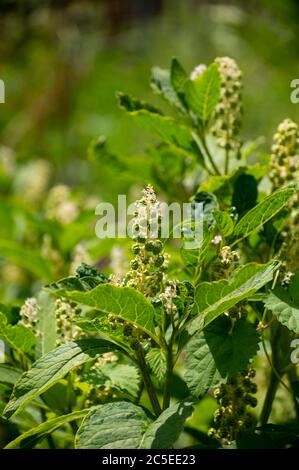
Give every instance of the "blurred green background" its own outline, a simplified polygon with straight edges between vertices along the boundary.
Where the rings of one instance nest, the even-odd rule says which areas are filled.
[[[6,85],[6,103],[0,105],[0,301],[11,307],[11,323],[17,322],[19,308],[27,297],[35,294],[44,283],[69,274],[81,261],[92,262],[109,273],[123,273],[127,265],[128,242],[124,240],[98,240],[95,236],[95,205],[101,200],[116,202],[117,194],[127,193],[132,201],[145,183],[154,182],[152,160],[146,152],[147,147],[157,141],[150,134],[140,128],[118,107],[115,92],[124,91],[162,106],[159,97],[153,96],[149,85],[151,66],[156,65],[167,68],[175,55],[189,72],[199,63],[210,63],[218,56],[231,56],[237,61],[244,74],[244,115],[243,138],[251,140],[263,135],[262,151],[269,151],[271,136],[279,122],[288,117],[298,121],[299,106],[290,102],[290,81],[299,77],[299,2],[295,0],[210,1],[198,0],[88,0],[84,1],[0,0],[0,77]],[[206,431],[209,423],[202,410],[210,416],[215,404],[211,397],[207,397],[194,419],[200,430]],[[108,149],[98,161],[92,161],[88,152],[90,141],[105,135]],[[288,419],[288,409],[284,409],[285,397],[282,390],[274,419]],[[163,195],[163,188],[158,187],[159,196]]]
[[[244,136],[271,135],[279,120],[286,116],[297,118],[299,109],[290,103],[290,81],[299,76],[299,1],[260,0],[227,2],[194,0],[121,0],[83,1],[1,0],[1,37],[0,52],[1,60],[0,75],[6,85],[6,103],[0,109],[0,123],[1,143],[15,150],[18,163],[36,158],[51,161],[54,181],[66,182],[72,185],[87,184],[89,188],[94,187],[105,197],[110,197],[116,187],[126,190],[127,182],[114,173],[108,182],[104,170],[95,174],[86,161],[86,149],[91,138],[103,133],[115,151],[130,155],[142,152],[152,137],[135,128],[134,123],[117,108],[114,92],[121,90],[146,98],[150,97],[149,76],[152,65],[167,67],[172,56],[177,56],[187,70],[202,62],[211,62],[215,56],[228,55],[236,59],[244,73],[245,94],[245,113]]]
[[[44,280],[67,274],[77,253],[77,261],[89,257],[103,267],[111,269],[111,245],[95,239],[94,232],[95,217],[94,208],[99,200],[115,202],[118,193],[128,193],[132,199],[145,183],[152,181],[153,168],[145,149],[155,141],[151,135],[137,126],[117,105],[115,93],[120,90],[160,104],[159,98],[152,95],[149,84],[152,65],[167,67],[175,55],[189,72],[200,63],[209,63],[217,56],[230,55],[237,61],[244,74],[244,101],[245,113],[243,136],[245,140],[265,136],[261,149],[268,152],[271,136],[280,120],[288,116],[297,120],[299,107],[290,102],[290,81],[299,76],[299,2],[271,0],[235,1],[228,2],[196,0],[123,0],[81,1],[1,0],[0,77],[6,84],[6,103],[0,105],[0,255],[1,300],[5,302],[20,301],[37,289]],[[108,149],[100,161],[90,162],[87,150],[91,140],[101,136],[106,136]],[[42,258],[32,262],[33,251]]]

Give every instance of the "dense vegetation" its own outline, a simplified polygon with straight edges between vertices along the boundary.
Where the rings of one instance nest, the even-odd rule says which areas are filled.
[[[136,122],[158,136],[159,141],[147,150],[152,163],[146,178],[149,183],[137,197],[135,223],[141,229],[133,241],[124,239],[111,249],[111,240],[96,240],[86,248],[80,241],[95,223],[94,209],[97,201],[83,193],[73,193],[64,185],[54,186],[45,199],[43,183],[47,168],[41,164],[29,188],[25,187],[26,175],[21,170],[13,185],[9,165],[1,176],[8,195],[1,215],[7,235],[0,240],[1,254],[43,282],[36,283],[35,294],[22,305],[13,302],[0,306],[1,337],[8,345],[5,364],[0,365],[1,418],[10,437],[8,448],[40,447],[61,448],[162,448],[194,446],[200,448],[237,447],[286,447],[298,445],[298,382],[295,363],[291,359],[293,341],[299,333],[298,264],[298,217],[299,127],[290,119],[283,120],[273,137],[273,143],[268,152],[260,152],[258,139],[242,142],[240,135],[243,112],[241,71],[233,59],[219,56],[210,66],[198,65],[190,75],[176,59],[172,60],[170,70],[152,69],[151,88],[170,105],[168,115],[153,105],[124,93],[118,93],[119,104]],[[148,227],[151,220],[139,214],[140,207],[149,215],[154,208],[159,226],[159,191],[167,201],[187,202],[202,203],[204,216],[200,223],[202,236],[197,248],[188,249],[176,240],[150,237]],[[136,157],[128,164],[108,147],[104,138],[92,140],[88,153],[90,164],[98,168],[103,162],[115,168],[119,175],[142,171],[142,162]],[[287,405],[284,424],[278,424],[275,418],[275,400],[279,393]],[[11,229],[22,226],[27,248],[10,239]],[[37,207],[33,214],[15,195],[16,189]],[[197,223],[194,214],[181,225],[182,236],[188,237],[187,228]],[[65,262],[69,265],[69,275],[65,277]],[[10,276],[21,276],[10,267]]]

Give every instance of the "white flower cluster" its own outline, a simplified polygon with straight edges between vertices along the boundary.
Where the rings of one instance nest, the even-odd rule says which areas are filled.
[[[17,170],[14,180],[14,191],[18,194],[22,196],[27,202],[33,203],[41,201],[44,196],[48,186],[52,170],[49,162],[45,160],[37,160],[35,161],[29,162],[24,165],[20,166]]]
[[[159,217],[161,217],[160,208],[160,204],[158,200],[155,192],[152,185],[147,185],[145,189],[142,192],[142,198],[135,203],[136,210],[134,214],[134,224],[133,226],[135,238],[138,240],[146,239],[154,236],[158,237],[157,228],[158,230]]]
[[[106,352],[108,353],[105,353],[98,358],[97,359],[93,366],[93,368],[99,367],[107,363],[114,363],[118,361],[118,357],[115,353],[111,352]]]
[[[71,198],[71,192],[69,187],[65,185],[57,185],[52,188],[49,192],[48,197],[46,203],[46,216],[52,219],[56,220],[62,224],[66,225],[71,223],[78,217],[79,213],[79,209],[77,204]]]
[[[199,64],[199,65],[195,67],[193,71],[191,72],[190,79],[192,80],[196,80],[207,68],[208,67],[204,64]]]
[[[282,186],[292,182],[298,183],[299,177],[299,128],[297,124],[290,119],[285,119],[279,126],[273,138],[273,144],[271,149],[270,174],[270,178],[274,190],[278,189]],[[288,203],[288,207],[290,210],[290,217],[287,225],[284,229],[281,234],[284,238],[284,240],[280,254],[282,262],[282,274],[287,275],[286,272],[294,272],[298,270],[299,242],[299,196],[297,191]]]
[[[130,265],[131,268],[127,274],[125,280],[126,285],[140,290],[145,296],[153,298],[163,289],[164,274],[168,267],[169,259],[163,252],[163,244],[159,237],[161,218],[159,203],[152,185],[148,185],[143,191],[141,199],[136,202],[136,209],[134,221],[134,237],[137,243],[133,245],[132,250],[135,256]]]
[[[56,299],[56,311],[57,333],[57,345],[63,344],[69,341],[72,341],[78,339],[82,336],[82,330],[75,325],[72,321],[76,314],[76,309],[68,302],[61,299]]]
[[[220,99],[215,112],[215,123],[212,127],[212,134],[216,137],[218,145],[228,151],[231,150],[238,151],[240,147],[240,143],[238,136],[241,124],[241,119],[243,111],[241,91],[242,91],[242,73],[234,60],[228,57],[221,57],[214,59],[219,68],[221,82],[220,93]]]
[[[232,250],[230,246],[225,246],[221,248],[220,253],[220,259],[222,264],[225,265],[229,265],[236,261],[238,261],[240,257],[239,253],[236,251]]]
[[[273,138],[273,144],[271,150],[271,167],[270,178],[274,189],[277,189],[283,185],[291,181],[299,181],[299,128],[297,124],[290,119],[285,119],[279,126]]]
[[[290,272],[286,272],[283,279],[282,280],[282,285],[286,286],[290,284],[291,281],[295,274],[295,273],[288,271]]]
[[[167,314],[169,314],[173,315],[177,312],[177,308],[174,302],[174,299],[177,295],[177,290],[176,283],[173,281],[168,281],[168,284],[165,289],[158,297],[159,299],[162,303]]]
[[[222,241],[222,236],[219,234],[217,234],[211,241],[211,243],[215,245],[219,245]]]
[[[37,301],[38,300],[34,297],[30,297],[32,298],[27,298],[20,310],[20,315],[21,319],[18,323],[34,330],[36,330],[36,328],[38,320],[38,309],[39,309]]]
[[[13,151],[13,150],[8,147],[4,146],[0,146],[0,170],[4,172],[6,174],[10,176],[13,176],[15,169],[15,155]]]

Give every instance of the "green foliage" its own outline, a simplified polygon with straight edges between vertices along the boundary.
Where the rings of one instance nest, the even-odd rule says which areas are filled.
[[[270,282],[273,277],[273,273],[277,267],[277,263],[270,262],[269,264],[263,265],[259,265],[251,263],[241,267],[236,271],[232,275],[228,280],[222,280],[209,283],[203,283],[198,285],[195,292],[195,301],[192,314],[196,317],[191,320],[189,331],[193,333],[200,328],[206,326],[216,319],[220,314],[229,309],[244,299],[250,296],[266,284]]]
[[[21,325],[11,325],[7,323],[7,319],[5,315],[0,312],[0,337],[18,353],[21,355],[32,355],[36,340],[34,333],[25,327]]]
[[[140,376],[138,370],[134,366],[126,364],[107,363],[95,369],[87,371],[83,376],[83,380],[90,384],[100,387],[106,387],[134,398],[137,398],[140,387]]]
[[[281,211],[291,197],[295,194],[296,190],[295,188],[286,188],[273,193],[248,212],[247,212],[245,216],[240,219],[237,224],[234,231],[234,244],[249,236],[253,231],[258,229],[273,217],[280,211]]]
[[[30,370],[24,373],[16,383],[10,400],[4,412],[4,416],[9,417],[18,411],[35,398],[48,389],[76,367],[92,359],[97,355],[113,349],[117,349],[116,345],[103,340],[88,339],[79,341],[76,344],[71,342],[54,350],[43,356],[35,363]]]
[[[217,226],[218,227],[220,232],[223,237],[229,237],[232,233],[234,228],[234,224],[232,219],[230,215],[226,212],[217,210],[214,210],[213,213]]]
[[[55,304],[53,299],[46,291],[41,291],[37,297],[38,303],[37,328],[38,327],[39,334],[37,338],[36,353],[36,358],[40,357],[54,349],[56,346],[57,335],[56,328],[56,319]]]
[[[9,443],[6,447],[6,449],[17,449],[34,448],[36,444],[40,441],[44,439],[50,434],[62,426],[75,420],[79,420],[86,416],[89,410],[81,410],[79,411],[75,411],[67,415],[60,416],[46,421],[24,433],[14,440]]]
[[[231,326],[231,320],[227,317],[223,316],[214,321],[203,331],[195,334],[189,342],[186,349],[187,354],[185,380],[193,395],[198,397],[202,396],[211,388],[216,387],[246,368],[250,359],[256,355],[258,349],[259,337],[254,326],[243,319],[237,320],[235,324]]]
[[[159,449],[168,449],[172,447],[180,435],[186,420],[192,413],[193,410],[191,401],[187,402],[178,403],[169,407],[151,424],[148,427],[142,438],[141,442],[139,445],[140,448]]]
[[[15,383],[19,378],[22,373],[21,371],[13,367],[9,366],[5,364],[0,364],[0,383],[6,383],[4,384],[14,385]]]
[[[186,71],[184,70],[182,66],[176,58],[173,58],[171,63],[170,78],[172,86],[176,93],[179,99],[185,104],[184,91],[185,84],[188,78],[187,75]]]
[[[146,359],[154,376],[156,376],[159,381],[163,381],[164,378],[166,373],[166,360],[164,352],[160,349],[156,348],[151,348],[146,355]]]
[[[281,124],[270,153],[259,153],[259,140],[241,143],[240,118],[242,113],[241,72],[233,59],[223,57],[208,65],[197,66],[190,75],[176,59],[172,60],[169,70],[154,67],[150,83],[154,92],[171,106],[170,115],[149,102],[118,92],[119,105],[146,130],[150,130],[158,140],[148,149],[146,157],[125,157],[112,150],[103,136],[92,141],[88,149],[88,162],[96,180],[106,179],[110,186],[109,173],[118,172],[117,182],[109,190],[107,199],[113,201],[132,185],[131,197],[141,185],[147,184],[135,206],[134,223],[142,231],[133,237],[132,254],[127,240],[98,240],[93,236],[94,210],[99,201],[87,196],[85,188],[58,185],[33,197],[26,182],[27,165],[3,177],[7,200],[0,211],[0,275],[18,279],[18,283],[1,287],[0,338],[4,341],[7,364],[0,365],[0,412],[6,427],[9,420],[18,432],[2,445],[8,448],[63,447],[106,449],[164,449],[182,447],[241,448],[296,445],[297,429],[285,426],[281,429],[265,427],[269,419],[288,419],[282,413],[276,418],[275,396],[279,383],[283,383],[291,416],[298,415],[298,376],[288,357],[292,341],[299,333],[298,264],[298,188],[297,141],[289,139],[287,151],[280,155],[276,144],[282,145],[288,137],[297,135],[298,126],[288,119]],[[147,180],[152,181],[164,202],[190,203],[190,213],[178,225],[182,241],[161,233],[162,215],[156,192]],[[189,248],[190,228],[199,230],[198,244]],[[154,218],[152,208],[156,214],[157,236],[152,238],[148,227]],[[84,180],[87,169],[74,166],[69,170]],[[277,182],[280,174],[285,175],[288,185],[280,188]],[[270,368],[263,378],[266,360]],[[259,370],[258,381],[252,365]],[[289,156],[294,160],[289,172]],[[257,401],[257,382],[260,388]]]
[[[77,433],[75,444],[77,448],[88,449],[115,449],[119,448],[124,449],[135,449],[139,447],[143,435],[151,421],[142,408],[131,403],[125,402],[118,402],[116,403],[111,403],[101,406],[97,409],[92,410],[83,421]]]
[[[168,70],[164,70],[158,67],[154,67],[152,70],[151,85],[153,91],[160,95],[164,98],[172,105],[179,109],[179,110],[184,111],[184,109],[178,97],[176,89],[173,84],[173,80],[169,71]],[[178,78],[176,78],[177,81],[175,82],[177,85]]]
[[[256,201],[258,194],[257,182],[256,177],[251,174],[245,174],[240,174],[237,178],[234,185],[234,190],[232,198],[232,204],[236,209],[237,214],[241,216],[246,212],[251,209],[256,205]]]
[[[54,271],[52,266],[50,262],[42,257],[41,257],[39,253],[33,250],[27,248],[21,247],[18,243],[11,240],[0,240],[0,255],[14,262],[27,270],[43,280],[46,281],[52,280],[54,276]]]
[[[185,420],[189,417],[192,412],[192,407],[191,403],[179,403],[170,407],[162,413],[158,419],[152,422],[142,408],[127,402],[118,402],[101,406],[97,409],[92,410],[83,421],[78,431],[76,439],[76,447],[81,448],[112,449],[116,448],[129,449],[139,448],[158,449],[166,449],[172,446],[179,436],[183,427]]]
[[[150,303],[139,293],[130,288],[122,288],[106,284],[98,286],[87,292],[67,291],[63,292],[63,296],[69,300],[97,309],[103,314],[110,315],[123,319],[139,327],[151,336],[155,337],[154,330],[154,310]]]
[[[140,124],[161,138],[163,141],[181,151],[195,157],[202,166],[203,162],[203,156],[197,142],[194,138],[191,129],[185,126],[180,124],[174,119],[168,116],[164,116],[157,113],[148,111],[146,108],[137,109],[132,111],[132,106],[124,108],[134,116]]]
[[[198,77],[193,80],[188,80],[185,85],[186,100],[189,106],[199,119],[200,123],[204,128],[208,125],[220,97],[220,77],[217,64],[212,64],[209,68],[201,73]]]
[[[296,273],[290,281],[290,283],[285,287],[279,286],[275,289],[269,293],[264,302],[266,308],[270,310],[277,318],[279,322],[295,333],[299,334],[299,273]]]

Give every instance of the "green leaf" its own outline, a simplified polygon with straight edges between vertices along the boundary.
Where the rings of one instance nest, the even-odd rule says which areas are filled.
[[[140,293],[129,287],[120,287],[107,284],[97,286],[97,287],[87,292],[80,292],[75,291],[71,292],[66,291],[62,294],[67,299],[96,309],[106,314],[110,314],[123,319],[132,324],[137,326],[156,339],[157,339],[154,330],[154,309],[148,300]]]
[[[271,292],[265,300],[265,307],[271,311],[277,317],[278,321],[288,328],[289,330],[293,331],[297,334],[299,334],[299,273],[296,273],[292,278],[289,285],[287,287],[283,287],[279,286]]]
[[[198,117],[204,127],[207,125],[211,118],[220,97],[220,76],[217,64],[211,64],[208,69],[204,71],[194,80],[188,80],[185,85],[186,100],[189,106]]]
[[[70,400],[68,387],[68,383],[67,379],[63,379],[56,383],[47,390],[41,395],[42,402],[46,404],[53,412],[58,415],[65,414],[69,412]],[[72,402],[75,401],[73,396]]]
[[[123,172],[128,171],[128,167],[127,162],[122,161],[120,157],[114,153],[111,152],[107,144],[105,136],[100,135],[100,136],[92,140],[89,145],[87,151],[88,158],[92,163],[97,165],[102,169],[103,165],[107,165],[117,171],[121,171]]]
[[[225,237],[227,237],[231,235],[233,231],[234,225],[233,221],[231,217],[227,212],[216,210],[214,210],[213,215],[215,219],[217,225],[219,229],[221,234]]]
[[[146,360],[148,363],[152,372],[157,378],[160,382],[165,379],[166,369],[166,360],[164,352],[160,349],[156,348],[151,348],[146,355]]]
[[[210,243],[212,239],[214,230],[213,227],[210,227],[208,221],[209,214],[206,215],[202,222],[202,227],[201,231],[202,237],[199,241],[197,249],[186,249],[182,248],[181,253],[183,261],[187,264],[187,268],[191,273],[192,277],[195,273],[195,269],[202,264],[206,254],[210,246]]]
[[[80,411],[75,411],[69,414],[57,417],[46,421],[22,434],[8,444],[4,449],[15,449],[34,448],[35,445],[60,427],[72,421],[81,419],[85,417],[90,411],[90,409],[85,409]]]
[[[218,175],[212,176],[202,183],[198,189],[198,191],[206,191],[218,194],[221,190],[221,194],[226,193],[230,195],[231,193],[231,187],[235,185],[235,183],[239,176],[244,174],[253,176],[258,181],[270,171],[268,165],[262,165],[261,163],[257,163],[253,165],[240,166],[235,169],[227,175]]]
[[[103,405],[91,411],[84,419],[77,433],[75,440],[75,447],[81,449],[134,449],[138,448],[143,435],[150,423],[150,421],[145,412],[142,408],[131,403],[121,401]]]
[[[85,333],[90,336],[95,334],[100,337],[107,339],[117,344],[130,355],[132,352],[128,339],[128,337],[124,335],[124,328],[122,324],[113,325],[107,320],[106,315],[101,313],[97,311],[88,311],[84,315],[76,317],[72,322],[79,327]]]
[[[236,209],[236,213],[242,216],[246,212],[251,209],[256,205],[258,194],[257,181],[253,175],[244,173],[246,174],[241,174],[237,177],[234,185],[234,189],[232,199],[232,204]]]
[[[56,330],[56,310],[55,303],[53,299],[46,291],[42,290],[37,296],[38,309],[37,320],[37,327],[39,334],[37,339],[36,352],[36,359],[53,350],[56,346],[56,339],[57,335]]]
[[[200,185],[198,189],[199,192],[209,192],[214,193],[220,189],[230,181],[231,174],[229,175],[215,175],[211,176]]]
[[[163,141],[188,154],[196,157],[199,163],[203,165],[204,162],[202,153],[192,132],[192,130],[185,126],[180,124],[174,119],[172,117],[164,116],[147,108],[137,107],[132,105],[125,108],[132,116],[136,118],[141,125],[160,137]]]
[[[91,384],[99,386],[105,386],[124,394],[128,394],[135,398],[137,397],[140,386],[140,376],[137,368],[131,365],[125,364],[107,363],[94,368],[83,374],[82,379]]]
[[[22,374],[22,371],[11,366],[4,364],[0,364],[0,383],[6,383],[4,384],[14,385],[15,383],[19,378]]]
[[[184,111],[184,108],[179,100],[171,82],[170,72],[168,70],[164,70],[158,67],[154,67],[152,70],[151,82],[151,86],[154,92],[161,95],[164,99],[181,111]]]
[[[241,301],[250,296],[266,284],[272,280],[274,272],[278,266],[278,262],[270,262],[266,264],[249,263],[237,269],[228,280],[223,280],[212,282],[203,282],[196,287],[195,294],[195,301],[192,314],[197,316],[190,320],[188,327],[189,333],[193,333],[199,329],[205,327],[222,313]]]
[[[2,239],[0,242],[0,256],[8,259],[12,262],[21,267],[27,270],[33,274],[37,277],[42,279],[46,281],[51,281],[54,277],[54,271],[52,266],[45,258],[41,257],[39,253],[34,251],[34,250],[22,247],[19,242],[16,242],[12,240],[6,240]]]
[[[85,276],[80,278],[73,276],[68,277],[50,284],[46,288],[54,292],[56,295],[61,294],[65,291],[86,291],[90,290],[94,288],[102,282],[99,279],[91,276]]]
[[[11,398],[4,411],[4,416],[9,418],[19,410],[23,409],[28,403],[48,389],[76,367],[101,354],[109,351],[119,349],[116,345],[108,341],[97,339],[85,339],[68,343],[48,353],[33,364],[32,368],[25,372],[16,383]]]
[[[247,366],[250,359],[257,353],[259,340],[259,336],[254,326],[243,319],[237,320],[232,330],[232,324],[230,318],[223,316],[216,320],[203,331],[194,335],[189,342],[186,349],[187,353],[185,379],[188,386],[192,393],[197,397],[205,394],[209,389],[227,381],[228,378],[243,370]]]
[[[184,424],[187,418],[192,414],[193,409],[191,401],[187,401],[175,404],[166,409],[148,428],[145,433],[139,446],[140,448],[147,449],[170,449],[179,437],[183,429]]]
[[[191,130],[187,127],[178,123],[176,120],[171,117],[166,116],[162,116],[144,111],[140,111],[135,115],[141,125],[157,135],[165,142],[190,155],[194,155],[202,166],[204,161],[202,153],[195,139]]]
[[[11,325],[7,323],[7,318],[4,314],[0,312],[0,337],[3,341],[9,345],[20,354],[25,354],[32,355],[36,340],[34,333],[28,328],[22,325]]]
[[[173,58],[171,64],[171,69],[170,74],[171,82],[172,86],[180,100],[185,104],[184,93],[184,87],[186,82],[188,78],[187,74],[180,63],[179,62],[176,58]]]
[[[120,92],[116,94],[121,108],[130,113],[142,110],[150,111],[148,112],[153,113],[161,114],[160,110],[154,106],[144,101],[135,98],[127,94]]]
[[[295,188],[284,188],[286,189],[279,190],[262,200],[259,204],[245,214],[245,216],[241,218],[235,227],[233,237],[234,241],[233,244],[235,244],[247,237],[254,231],[258,229],[280,211],[294,194],[296,190]]]

